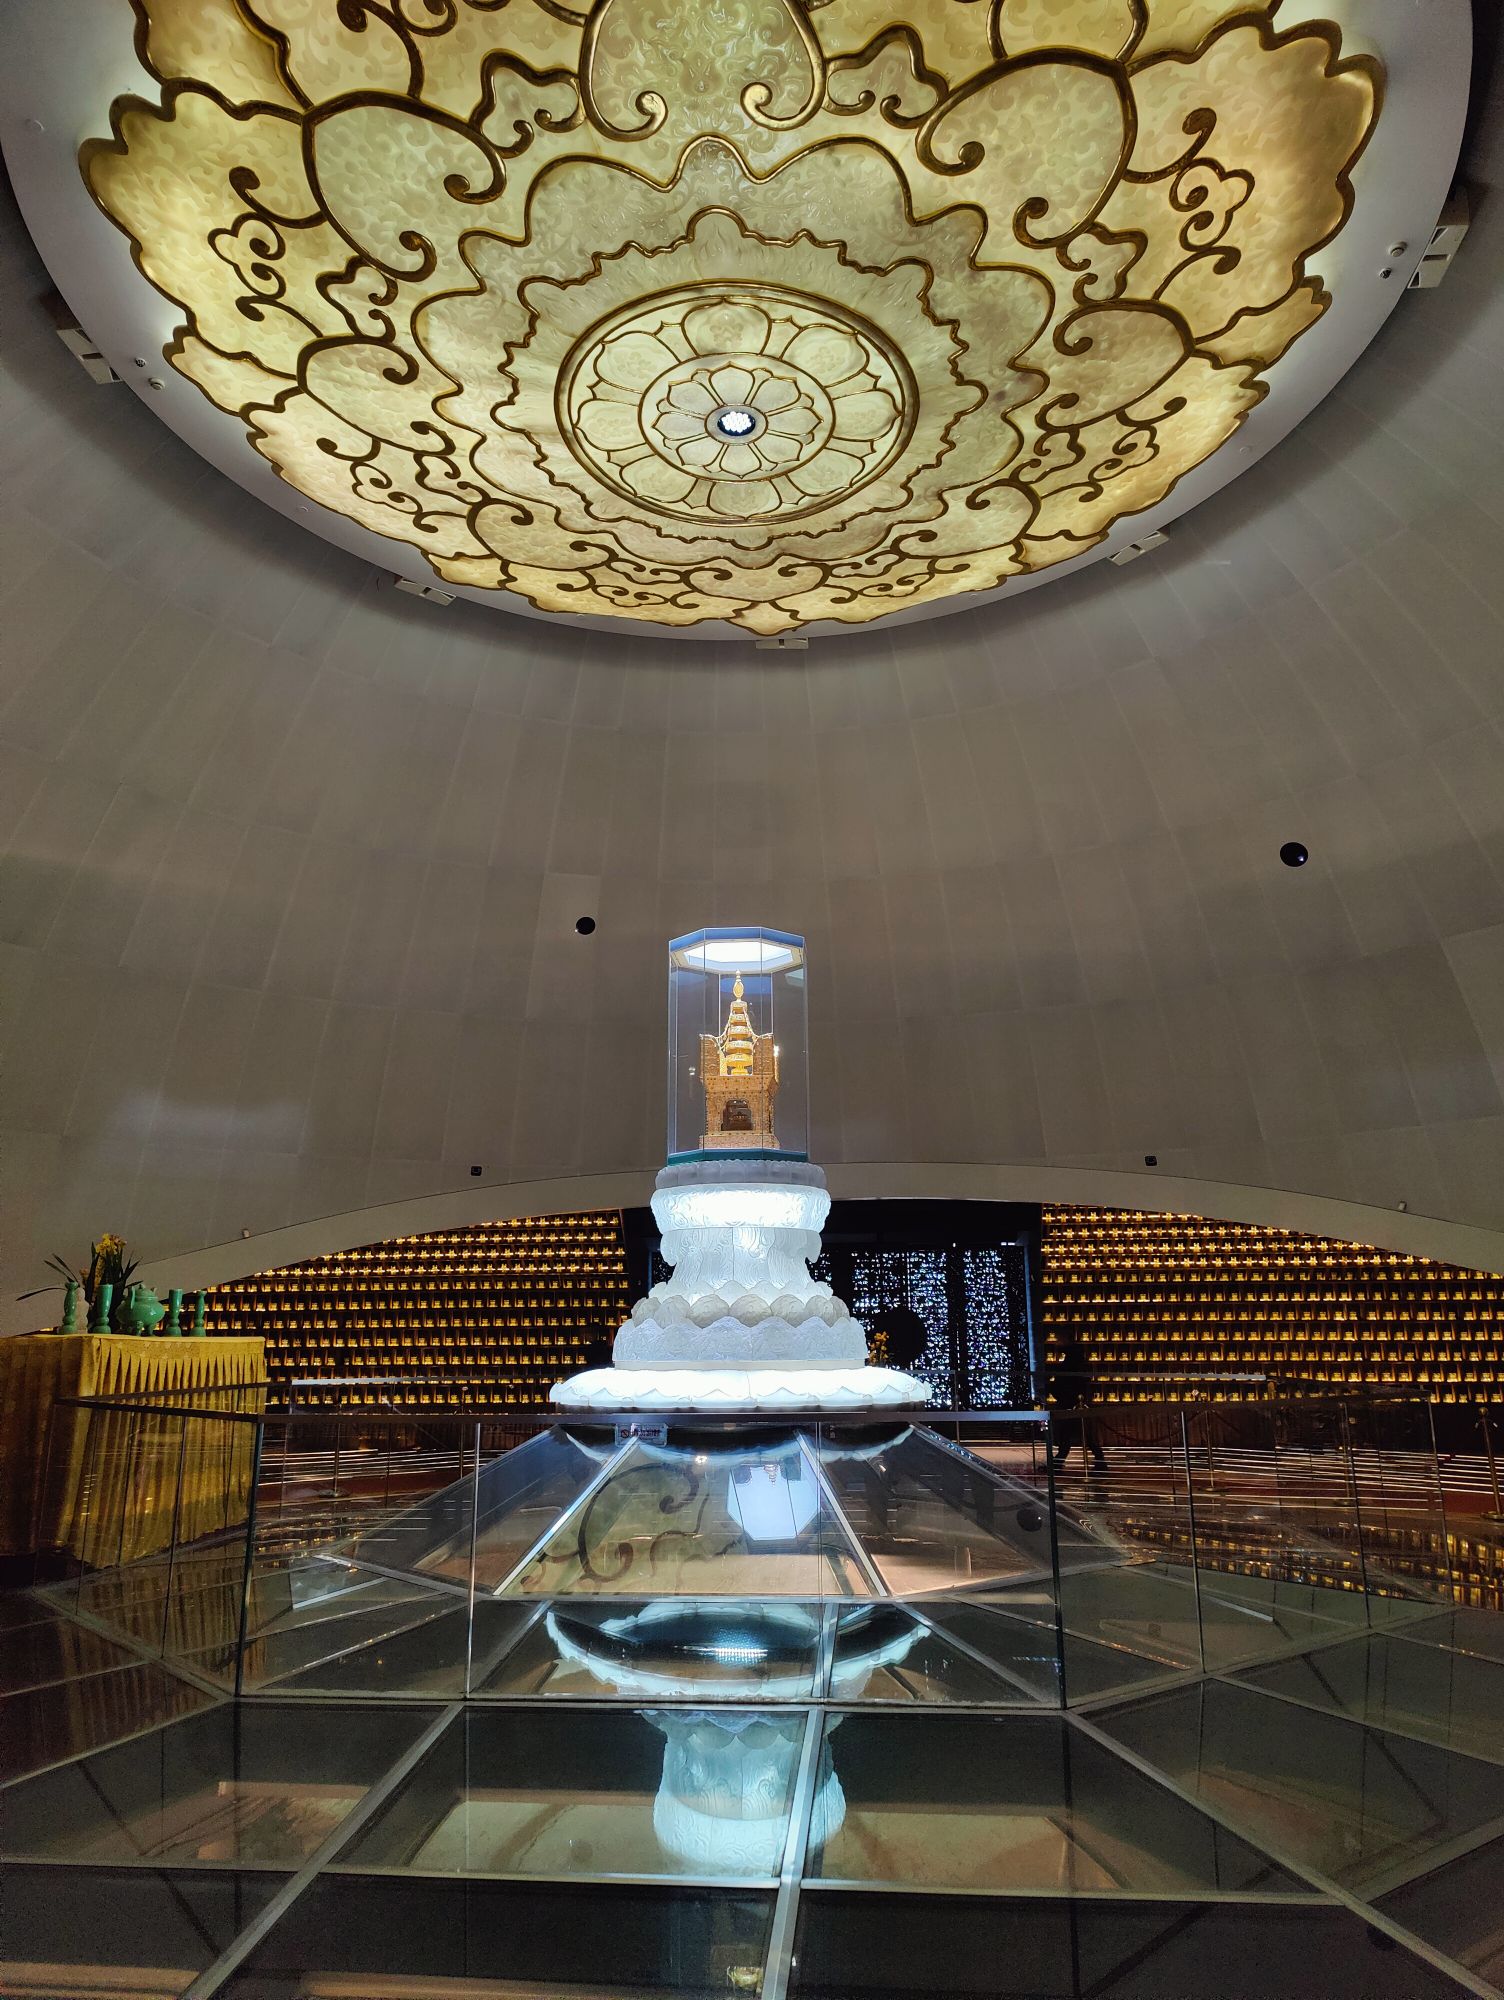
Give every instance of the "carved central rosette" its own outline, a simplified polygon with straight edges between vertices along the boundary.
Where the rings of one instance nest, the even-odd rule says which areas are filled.
[[[603,481],[671,516],[716,527],[727,522],[808,513],[851,495],[892,461],[914,425],[914,394],[901,355],[879,330],[853,316],[781,287],[691,288],[632,304],[609,326],[588,331],[559,370],[560,432],[581,464]]]

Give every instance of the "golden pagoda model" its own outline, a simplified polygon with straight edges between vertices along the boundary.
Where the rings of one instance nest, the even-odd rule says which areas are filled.
[[[700,1070],[706,1101],[705,1130],[701,1140],[702,1150],[777,1150],[779,1143],[773,1128],[773,1106],[779,1083],[778,1051],[771,1034],[758,1035],[753,1028],[740,974],[736,975],[732,997],[722,1034],[700,1036]]]

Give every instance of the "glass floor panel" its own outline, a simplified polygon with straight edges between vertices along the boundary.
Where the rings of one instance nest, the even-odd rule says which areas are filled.
[[[0,1849],[7,1857],[97,1862],[208,1863],[236,1866],[297,1866],[312,1854],[419,1733],[429,1713],[421,1709],[303,1708],[261,1702],[221,1705],[18,1783],[5,1792]]]
[[[1166,1773],[1181,1789],[1224,1812],[1251,1835],[1333,1880],[1353,1887],[1400,1864],[1422,1864],[1450,1842],[1492,1823],[1504,1808],[1498,1767],[1415,1740],[1260,1695],[1251,1688],[1228,1682],[1209,1682],[1143,1700],[1097,1717],[1102,1729]]]
[[[470,1635],[467,1607],[446,1608],[447,1600],[436,1606],[409,1606],[405,1616],[367,1614],[361,1618],[332,1620],[297,1634],[297,1653],[315,1655],[291,1671],[285,1663],[293,1654],[285,1634],[273,1646],[257,1641],[258,1656],[264,1663],[280,1656],[279,1666],[260,1674],[280,1692],[367,1693],[399,1698],[433,1698],[463,1695]]]
[[[465,1706],[257,1696],[175,1722],[5,1788],[0,1990],[33,1996],[177,1994],[239,1934],[242,1951],[214,1998],[313,2000],[646,2000],[763,1992],[777,1899],[788,1995],[1168,2000],[1418,2000],[1463,1989],[1416,1954],[1428,1946],[1491,1977],[1501,1953],[1499,1767],[1220,1681],[1103,1706],[1092,1719],[1035,1709],[932,1709],[900,1696],[887,1708],[731,1705],[657,1694],[643,1706],[482,1698]],[[843,1625],[859,1679],[881,1682],[937,1637],[902,1604],[784,1602],[757,1608],[801,1615],[820,1662],[833,1671]],[[717,1599],[580,1604],[585,1619],[744,1610]],[[1352,1916],[1295,1864],[1335,1876],[1402,1927],[1395,1939]],[[557,1606],[496,1602],[493,1640],[513,1653]],[[296,1868],[322,1850],[329,1858],[265,1935],[245,1929]],[[974,1691],[963,1681],[960,1655],[934,1667],[953,1702]],[[1170,1772],[1162,1784],[1115,1751],[1120,1739]]]
[[[523,1595],[677,1595],[729,1597],[871,1596],[873,1588],[857,1551],[824,1497],[812,1452],[787,1432],[763,1445],[707,1452],[634,1444],[613,1464],[607,1477],[563,1519],[545,1545],[505,1588]]]
[[[57,1614],[57,1607],[45,1598],[27,1589],[0,1589],[0,1635],[8,1635],[28,1625],[54,1618]]]
[[[728,1995],[760,1992],[773,1904],[771,1894],[640,1885],[520,1883],[345,1874],[317,1880],[219,1991],[224,2000],[552,2000],[725,2000]]]
[[[0,1644],[0,1696],[10,1695],[133,1663],[139,1655],[68,1619],[55,1616],[6,1631]]]
[[[1041,1696],[1021,1678],[1013,1678],[980,1649],[969,1644],[960,1618],[952,1626],[946,1614],[965,1609],[944,1598],[921,1605],[878,1603],[837,1607],[830,1696],[837,1701],[894,1701],[934,1704],[967,1703],[994,1707],[1058,1698],[1053,1690]]]
[[[221,1698],[151,1663],[142,1662],[0,1698],[0,1781],[16,1778],[113,1743],[167,1720],[213,1704]]]
[[[282,1888],[285,1877],[274,1871],[81,1868],[12,1863],[6,1867],[0,1907],[0,1990],[11,2000],[85,2000],[85,1996],[120,1996],[120,2000],[176,2000],[191,1980],[213,1963]]]
[[[805,1713],[666,1709],[645,1713],[615,1709],[531,1711],[471,1708],[451,1725],[340,1862],[357,1868],[394,1868],[441,1874],[611,1875],[773,1881],[786,1847],[792,1785],[805,1735]]]
[[[1426,1738],[1463,1753],[1504,1761],[1504,1663],[1411,1641],[1408,1637],[1373,1633],[1284,1661],[1246,1670],[1237,1677],[1245,1684],[1373,1724]]]
[[[1120,1644],[1105,1644],[1067,1632],[1064,1636],[1064,1667],[1060,1660],[1052,1600],[1044,1591],[1028,1601],[1009,1594],[984,1599],[956,1598],[920,1600],[923,1613],[942,1631],[986,1657],[1011,1682],[1020,1685],[1042,1703],[1058,1706],[1064,1689],[1073,1702],[1132,1686],[1175,1670],[1179,1662],[1145,1655]],[[1029,1616],[1018,1615],[1026,1604]]]
[[[1207,1890],[1302,1894],[1307,1889],[1255,1849],[1055,1716],[884,1716],[863,1714],[832,1717],[827,1726],[823,1782],[817,1786],[809,1874],[910,1888],[965,1888],[1000,1893],[1031,1890],[1070,1894],[1132,1890],[1166,1894]]]
[[[1504,1841],[1502,1837],[1456,1857],[1378,1897],[1376,1906],[1407,1929],[1504,1991]]]
[[[97,1574],[58,1589],[56,1601],[169,1658],[181,1659],[200,1673],[223,1677],[232,1672],[245,1600],[248,1674],[257,1681],[291,1669],[313,1655],[289,1649],[284,1635],[316,1623],[367,1612],[382,1616],[385,1608],[417,1604],[442,1609],[465,1600],[459,1592],[440,1589],[418,1578],[390,1577],[326,1555],[257,1562],[246,1589],[244,1548],[230,1560],[220,1554],[181,1553],[172,1564],[156,1559]]]
[[[1425,1643],[1446,1646],[1458,1651],[1504,1662],[1504,1614],[1471,1607],[1461,1607],[1432,1613],[1406,1623],[1404,1628],[1406,1637]]]
[[[799,2000],[1077,2000],[1457,2000],[1457,1983],[1343,1910],[1298,1902],[1196,1902],[1100,1898],[964,1899],[809,1888],[800,1902],[791,1997]]]

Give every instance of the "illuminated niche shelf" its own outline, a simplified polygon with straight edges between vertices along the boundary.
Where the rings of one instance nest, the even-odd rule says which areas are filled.
[[[392,1240],[265,1272],[214,1289],[207,1300],[211,1332],[265,1335],[273,1394],[284,1398],[293,1379],[327,1378],[330,1389],[299,1387],[298,1405],[446,1407],[480,1404],[545,1406],[550,1382],[581,1366],[588,1342],[614,1333],[629,1303],[620,1218],[615,1210],[566,1216],[512,1220]],[[390,1378],[335,1390],[335,1378]]]
[[[1504,1399],[1504,1277],[1338,1240],[1184,1215],[1051,1205],[1043,1210],[1039,1327],[1051,1359],[1069,1338],[1085,1342],[1100,1396],[1116,1401],[1157,1401],[1179,1395],[1242,1401],[1267,1396],[1412,1389],[1437,1402],[1469,1403]]]

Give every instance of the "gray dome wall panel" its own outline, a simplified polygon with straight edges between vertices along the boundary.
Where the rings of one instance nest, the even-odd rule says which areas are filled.
[[[1407,298],[1357,368],[1293,437],[1174,529],[1169,547],[1125,570],[1102,566],[1009,603],[777,656],[653,636],[618,639],[399,596],[359,563],[261,509],[185,450],[124,388],[93,387],[58,345],[37,302],[47,284],[12,210],[6,220],[8,422],[0,496],[0,833],[6,844],[0,921],[5,1325],[33,1317],[9,1297],[108,1226],[152,1259],[351,1210],[492,1184],[650,1171],[662,1159],[662,940],[705,921],[761,919],[806,930],[814,953],[812,1150],[896,1192],[890,1164],[1131,1172],[1152,1204],[1165,1182],[1292,1190],[1504,1232],[1504,319],[1496,110],[1468,171],[1484,188],[1471,235],[1443,290]],[[1294,836],[1312,848],[1305,870],[1280,868],[1277,847]]]

